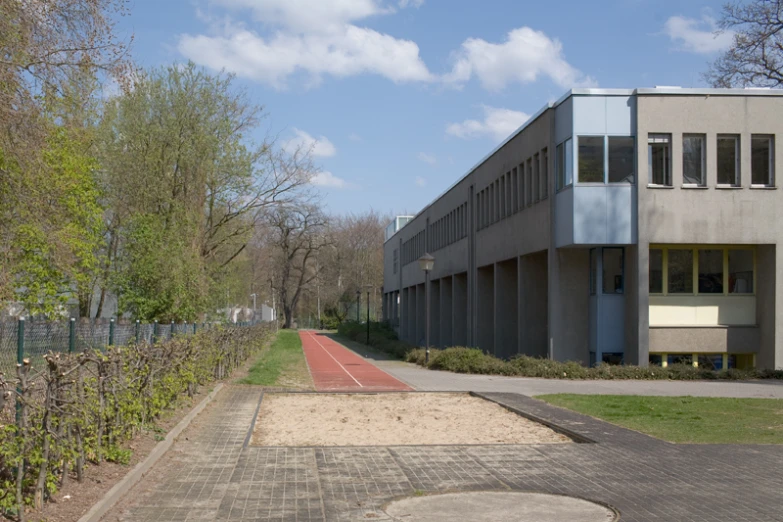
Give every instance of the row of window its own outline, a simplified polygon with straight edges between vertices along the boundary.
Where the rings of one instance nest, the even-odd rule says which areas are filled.
[[[577,136],[577,156],[576,175],[579,183],[635,183],[635,138],[630,136]],[[741,135],[721,134],[716,137],[715,151],[717,162],[717,182],[719,186],[738,187],[742,186],[741,160]],[[682,142],[683,185],[705,187],[707,183],[706,178],[708,147],[706,134],[683,134]],[[660,186],[672,186],[672,134],[649,134],[648,139],[648,184]],[[774,135],[751,135],[751,186],[774,186]],[[558,191],[574,182],[573,143],[570,138],[556,147],[556,187]]]
[[[477,224],[478,231],[485,228],[522,210],[548,197],[548,150],[545,148],[498,178],[476,194]]]
[[[425,231],[424,229],[403,243],[402,248],[402,264],[403,266],[416,261],[425,253]]]
[[[652,366],[664,367],[676,364],[694,365],[705,369],[717,371],[736,368],[743,369],[749,369],[754,367],[753,354],[724,354],[720,353],[706,354],[659,354],[651,353],[649,356],[649,364]]]
[[[687,248],[671,247],[669,248],[651,248],[649,252],[649,293],[665,295],[732,294],[754,294],[755,251],[751,249],[733,248]]]
[[[741,165],[741,135],[717,135],[715,146],[715,152],[717,159],[717,185],[738,187],[742,185]],[[708,150],[706,134],[684,134],[682,140],[683,184],[693,186],[706,186],[706,161]],[[751,135],[751,186],[774,186],[774,135]],[[671,166],[672,134],[651,134],[648,139],[649,183],[653,185],[672,186]]]
[[[467,203],[464,203],[430,225],[429,246],[429,251],[433,252],[462,239],[467,236],[468,225],[467,212]]]

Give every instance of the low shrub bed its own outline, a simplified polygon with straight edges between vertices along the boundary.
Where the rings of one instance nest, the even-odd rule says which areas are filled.
[[[577,362],[561,362],[521,355],[507,361],[488,355],[477,349],[457,347],[442,350],[430,349],[429,364],[425,364],[425,351],[421,348],[412,349],[405,355],[405,360],[435,370],[451,371],[457,373],[483,374],[560,379],[593,379],[616,380],[628,379],[645,380],[717,380],[783,379],[783,370],[744,370],[732,369],[717,371],[698,368],[688,365],[672,365],[666,368],[656,367],[645,368],[631,365],[615,366],[604,364],[591,368],[586,367]]]
[[[409,352],[415,348],[413,346],[399,340],[394,330],[385,323],[371,322],[370,327],[369,346],[379,351],[399,359],[404,359]],[[344,322],[338,326],[338,335],[353,341],[367,345],[367,323],[362,324],[355,322]]]

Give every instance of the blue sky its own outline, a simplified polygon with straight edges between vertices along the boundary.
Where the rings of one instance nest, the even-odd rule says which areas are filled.
[[[130,16],[120,20],[121,31],[134,35],[133,56],[142,66],[158,66],[189,59],[210,69],[234,72],[254,103],[265,106],[268,116],[256,139],[272,134],[282,141],[312,146],[316,162],[323,171],[313,182],[332,212],[359,212],[370,208],[389,213],[415,213],[442,192],[542,106],[576,86],[615,88],[651,87],[657,85],[704,86],[700,74],[731,40],[731,35],[714,36],[713,29],[723,1],[626,0],[534,2],[518,0],[134,0]]]

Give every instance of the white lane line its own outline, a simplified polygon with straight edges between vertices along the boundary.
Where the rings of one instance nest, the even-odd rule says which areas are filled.
[[[308,331],[308,333],[311,337],[324,351],[328,355],[338,364],[343,371],[347,374],[361,387],[363,387],[363,385],[334,357],[320,342],[312,333]]]

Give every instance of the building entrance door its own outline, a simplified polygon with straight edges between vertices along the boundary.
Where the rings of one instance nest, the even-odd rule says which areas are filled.
[[[604,362],[618,364],[623,362],[625,340],[625,300],[624,247],[598,247],[590,250],[590,308],[589,312],[590,328],[590,364]]]

